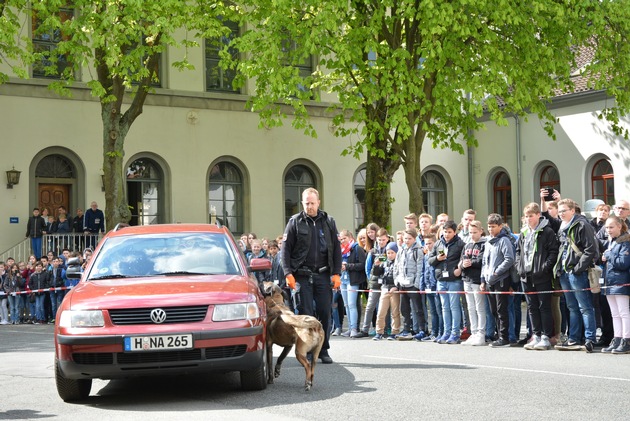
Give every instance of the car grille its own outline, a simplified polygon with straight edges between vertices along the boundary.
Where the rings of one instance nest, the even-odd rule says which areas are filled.
[[[238,357],[244,355],[247,349],[246,345],[233,345],[227,346],[179,351],[142,352],[128,353],[73,353],[73,359],[77,364],[94,365],[110,365],[116,363],[120,365],[152,363],[160,363],[183,362],[208,360],[217,359]]]
[[[162,308],[166,313],[166,318],[163,324],[176,323],[181,323],[198,322],[204,320],[207,314],[208,306],[203,304],[203,306],[181,307],[170,307]],[[121,325],[154,324],[150,316],[151,312],[155,308],[142,308],[138,309],[123,309],[109,310],[109,315],[115,325]]]

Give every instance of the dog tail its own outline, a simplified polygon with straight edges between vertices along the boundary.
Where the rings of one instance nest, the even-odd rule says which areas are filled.
[[[284,322],[294,327],[299,328],[315,329],[321,327],[321,323],[315,317],[309,316],[296,316],[292,314],[288,313],[284,313],[280,316]]]

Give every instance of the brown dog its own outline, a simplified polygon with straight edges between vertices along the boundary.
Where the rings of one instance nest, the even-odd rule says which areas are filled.
[[[312,388],[315,365],[325,338],[321,323],[314,317],[294,314],[284,304],[284,298],[281,288],[272,282],[263,282],[263,292],[267,309],[267,349],[268,383],[272,385],[275,377],[279,377],[282,363],[294,345],[296,358],[305,369],[306,375],[305,390],[308,391]],[[284,348],[276,363],[275,369],[272,374],[273,357],[272,353],[273,343]],[[308,352],[312,352],[312,360],[310,363],[307,357]]]

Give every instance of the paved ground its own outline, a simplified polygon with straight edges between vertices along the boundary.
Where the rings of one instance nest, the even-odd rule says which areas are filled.
[[[52,326],[31,326],[0,326],[0,419],[127,420],[220,419],[289,420],[356,419],[370,420],[427,419],[465,420],[488,419],[588,419],[627,420],[630,394],[630,355],[609,355],[554,351],[538,352],[514,348],[497,349],[442,345],[432,343],[375,341],[364,339],[333,338],[331,352],[336,364],[317,366],[314,389],[309,393],[303,392],[304,372],[293,357],[287,358],[281,377],[263,392],[243,392],[239,390],[238,376],[233,374],[198,377],[162,378],[143,380],[94,381],[90,398],[82,404],[66,404],[58,398],[53,377]]]

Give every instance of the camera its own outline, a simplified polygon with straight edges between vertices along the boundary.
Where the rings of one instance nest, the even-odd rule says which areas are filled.
[[[378,260],[382,262],[385,262],[387,259],[386,255],[382,254],[378,256]]]

